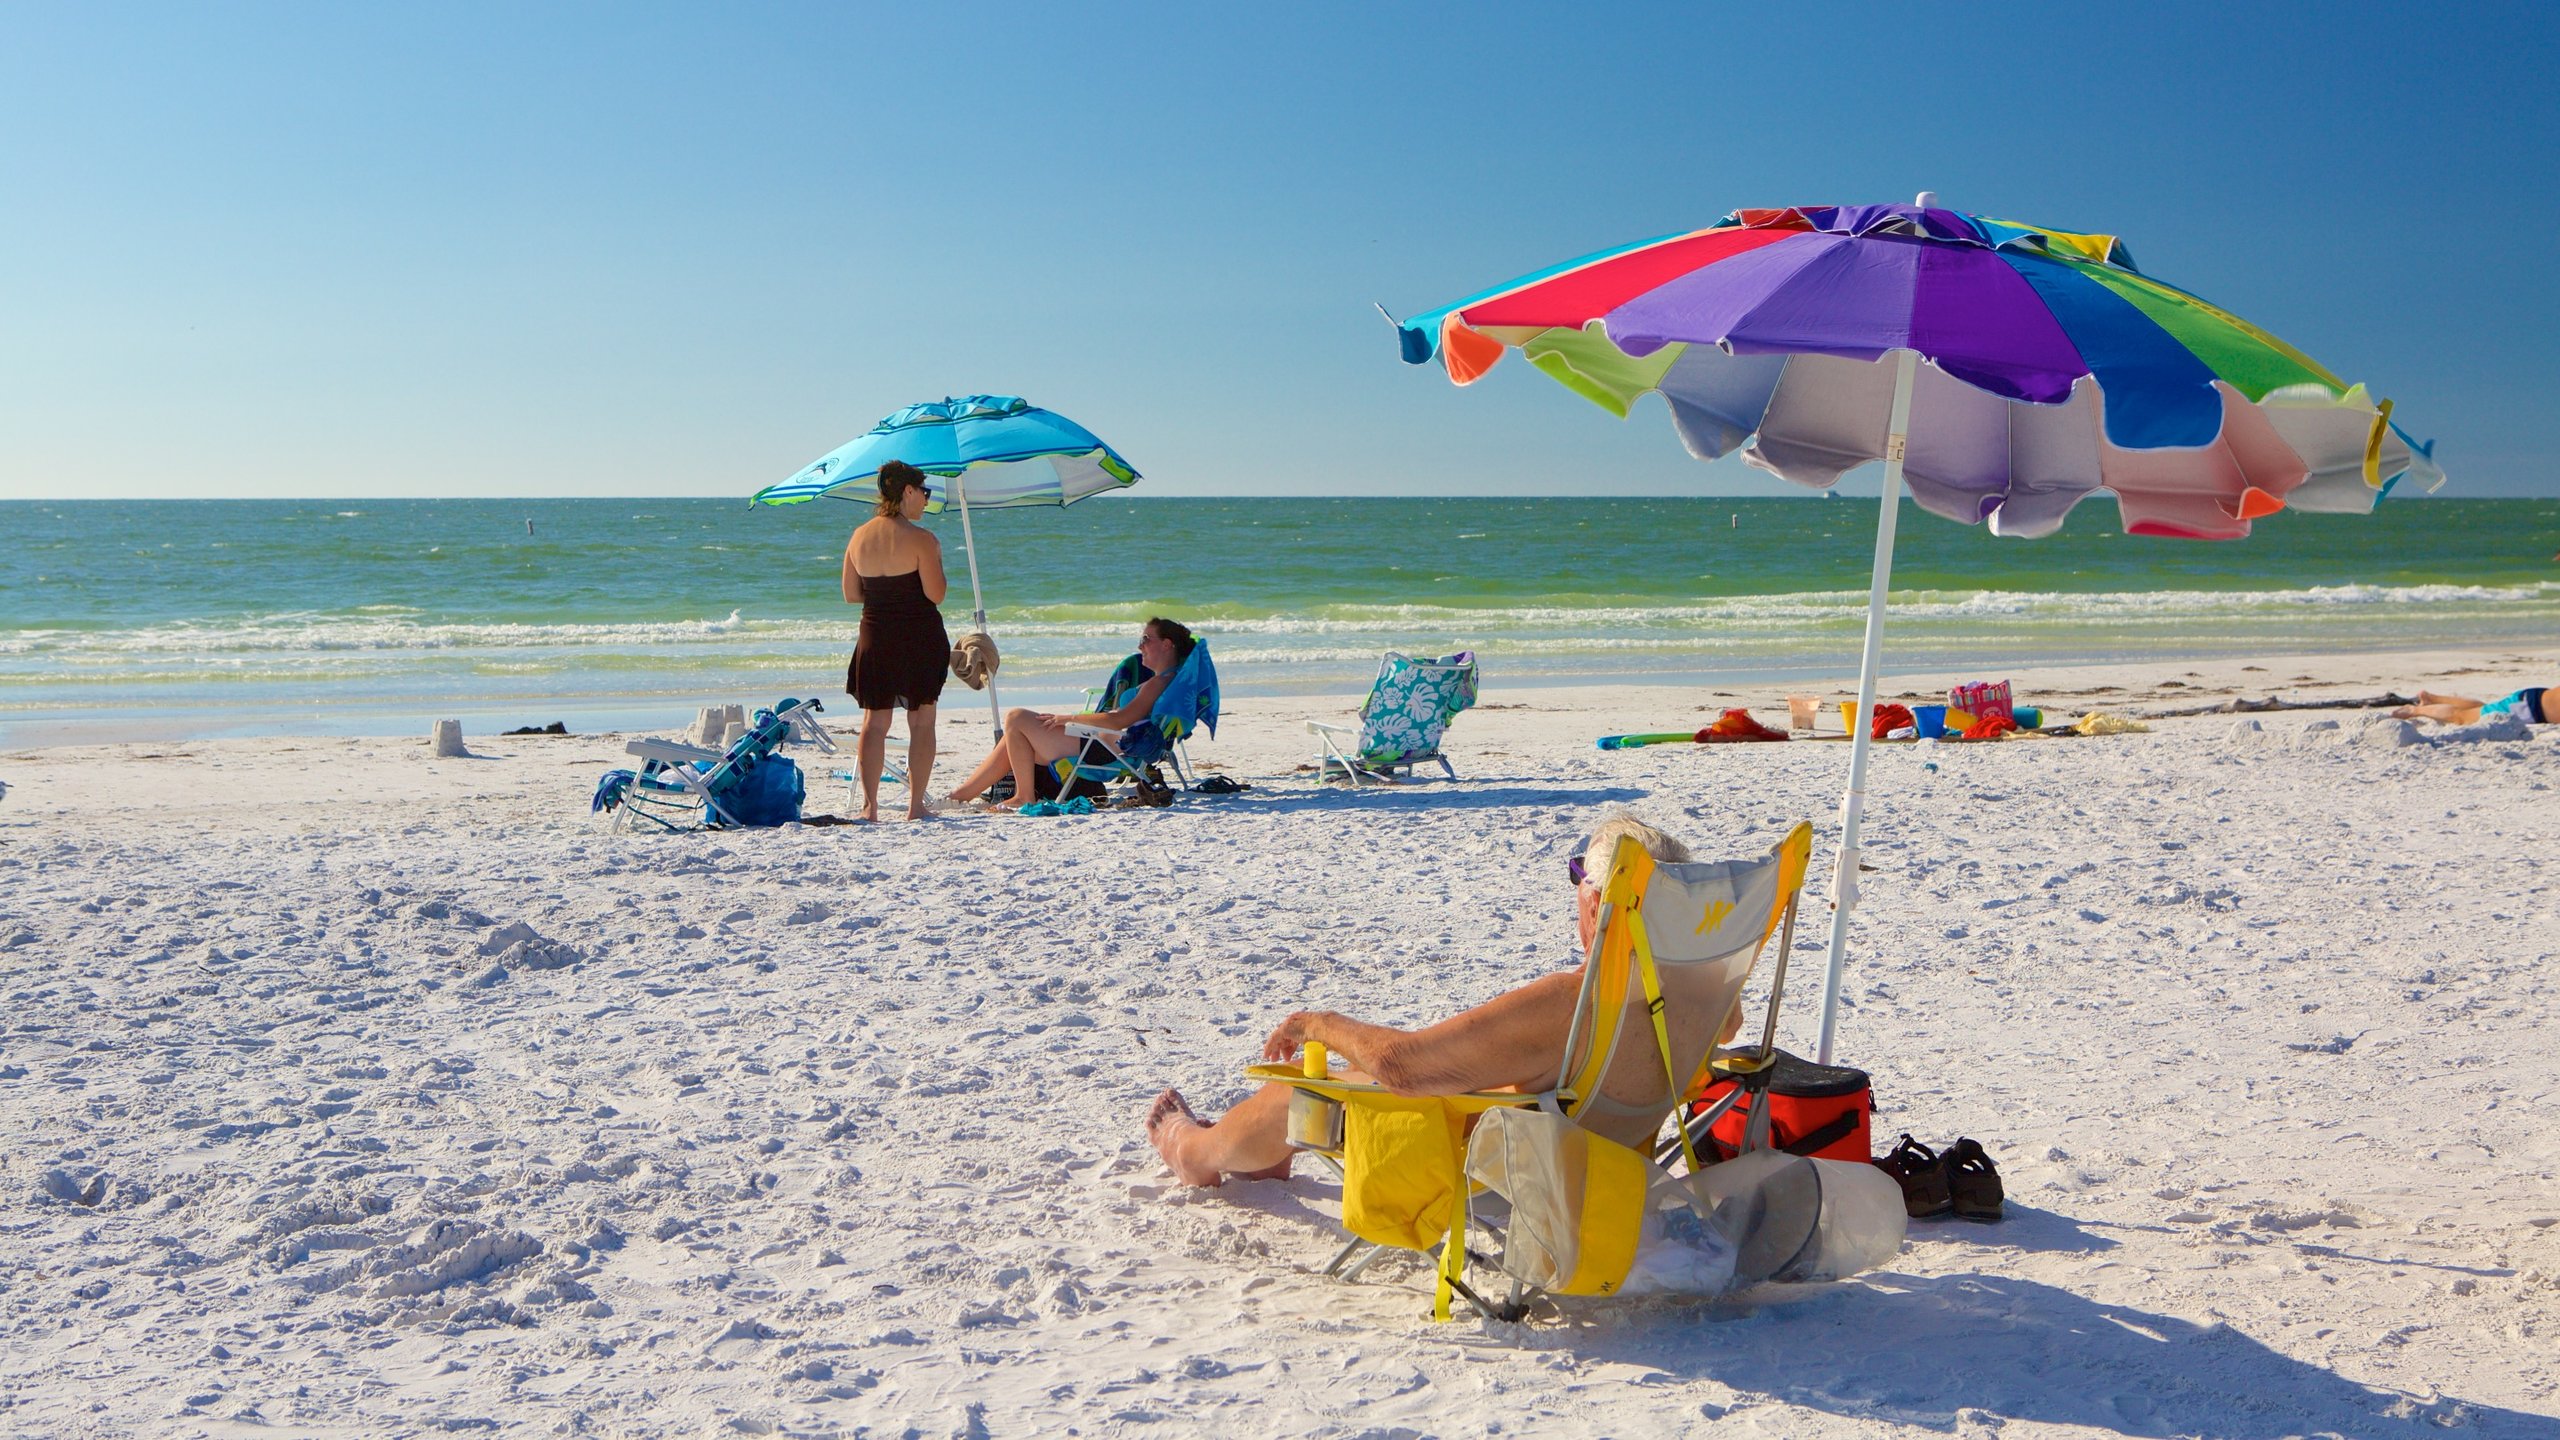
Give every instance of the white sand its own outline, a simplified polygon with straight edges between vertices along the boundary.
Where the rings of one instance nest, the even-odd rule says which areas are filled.
[[[418,741],[258,740],[51,749],[0,758],[0,1431],[12,1434],[1753,1435],[2560,1435],[2560,1067],[2553,874],[2560,726],[2523,739],[2397,746],[2360,714],[2169,721],[2149,736],[1977,746],[1880,750],[1842,1055],[1875,1073],[1885,1131],[1984,1140],[2014,1197],[2003,1225],[1920,1224],[1892,1269],[1850,1283],[1694,1305],[1583,1303],[1544,1325],[1428,1324],[1419,1269],[1384,1265],[1350,1288],[1311,1274],[1333,1249],[1331,1185],[1313,1175],[1191,1193],[1169,1183],[1135,1121],[1167,1081],[1214,1110],[1277,1015],[1304,1006],[1417,1023],[1569,960],[1564,854],[1601,813],[1627,804],[1717,852],[1757,851],[1800,817],[1832,836],[1844,745],[1593,750],[1595,734],[1696,725],[1715,697],[1626,689],[1499,691],[1452,732],[1466,781],[1353,798],[1287,778],[1316,702],[1241,702],[1200,758],[1258,780],[1251,794],[1152,812],[674,837],[595,832],[585,796],[619,740],[471,740],[482,759],[432,760]],[[2552,654],[2177,665],[2029,680],[2029,700],[2076,686],[2131,708],[2202,694],[2373,690],[2460,669],[2487,694],[2560,673]],[[1819,987],[1807,978],[1786,1029],[1809,1052]],[[955,751],[986,735],[955,702]],[[1820,904],[1799,957],[1818,971]]]

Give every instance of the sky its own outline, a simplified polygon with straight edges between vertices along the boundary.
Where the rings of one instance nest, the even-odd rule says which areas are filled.
[[[2560,12],[2544,6],[1330,5],[75,4],[22,0],[0,7],[0,497],[747,495],[920,398],[1016,393],[1085,422],[1145,472],[1144,494],[1774,494],[1790,487],[1684,454],[1654,398],[1621,422],[1514,361],[1466,390],[1399,359],[1390,323],[1554,261],[1758,206],[1910,200],[2126,237],[2144,270],[2230,307],[2388,398],[2454,477],[2446,496],[2560,494],[2554,354]]]

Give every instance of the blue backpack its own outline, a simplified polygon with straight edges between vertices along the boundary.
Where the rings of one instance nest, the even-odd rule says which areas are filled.
[[[740,775],[737,784],[720,797],[721,806],[740,826],[769,827],[798,821],[806,791],[802,775],[795,762],[780,756],[766,756]]]

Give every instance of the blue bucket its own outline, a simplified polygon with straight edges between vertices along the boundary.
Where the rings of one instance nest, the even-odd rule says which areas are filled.
[[[1922,705],[1913,709],[1917,737],[1924,739],[1936,739],[1944,736],[1947,707],[1942,705]]]

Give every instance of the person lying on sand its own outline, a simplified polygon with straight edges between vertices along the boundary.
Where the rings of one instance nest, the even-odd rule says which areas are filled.
[[[1350,1064],[1353,1079],[1370,1079],[1401,1095],[1445,1095],[1487,1090],[1537,1091],[1553,1087],[1581,983],[1580,965],[1530,982],[1438,1023],[1412,1032],[1362,1021],[1333,1012],[1297,1012],[1286,1017],[1266,1040],[1263,1055],[1268,1062],[1290,1062],[1307,1042],[1321,1043]],[[1228,1173],[1256,1179],[1286,1177],[1294,1152],[1285,1140],[1290,1087],[1270,1083],[1214,1121],[1200,1120],[1177,1091],[1168,1087],[1153,1103],[1144,1121],[1148,1137],[1175,1175],[1185,1184],[1216,1187]],[[1576,893],[1579,948],[1587,954],[1595,936],[1604,877],[1594,869],[1622,836],[1631,836],[1658,861],[1681,864],[1692,858],[1683,843],[1629,815],[1604,820],[1568,864]],[[1728,1042],[1741,1026],[1738,1002],[1719,1039]]]
[[[2505,713],[2515,714],[2528,724],[2555,723],[2550,702],[2546,698],[2550,687],[2526,687],[2492,702],[2419,690],[2416,704],[2399,707],[2391,712],[2394,718],[2427,720],[2456,725],[2467,725]]]
[[[1079,743],[1065,732],[1070,723],[1118,731],[1144,720],[1196,642],[1188,626],[1159,616],[1145,622],[1137,651],[1151,675],[1122,705],[1110,711],[1056,716],[1018,708],[1005,714],[1001,739],[974,771],[948,797],[953,804],[965,804],[982,796],[997,780],[1010,773],[1014,780],[1014,796],[997,808],[1017,810],[1039,798],[1053,798],[1056,786],[1052,763],[1074,753]],[[1040,793],[1041,776],[1048,775],[1049,797]]]

